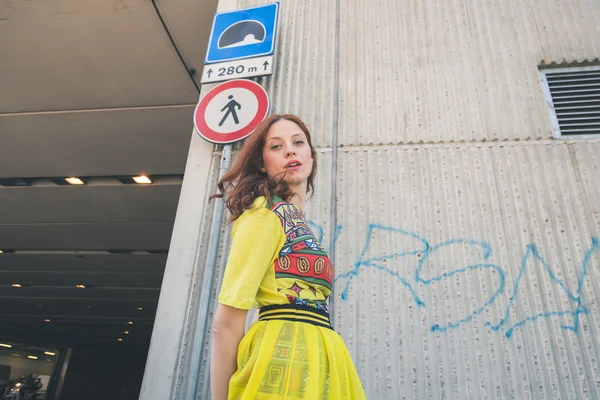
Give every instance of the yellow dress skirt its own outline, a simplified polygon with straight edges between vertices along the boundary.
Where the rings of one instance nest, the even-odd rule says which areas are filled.
[[[256,321],[239,344],[237,362],[238,368],[229,383],[229,399],[243,400],[266,399],[304,399],[308,400],[329,399],[365,399],[361,384],[348,351],[341,337],[331,329],[300,322],[280,320]]]

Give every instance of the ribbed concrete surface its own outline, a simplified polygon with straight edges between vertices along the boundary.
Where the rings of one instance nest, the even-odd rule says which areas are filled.
[[[597,271],[600,246],[597,242],[597,225],[589,220],[566,144],[546,141],[526,144],[395,146],[342,151],[339,158],[338,223],[342,225],[335,260],[337,269],[336,324],[354,356],[369,398],[457,398],[598,398],[599,355],[596,297],[600,294]],[[600,196],[591,200],[598,204]]]
[[[331,201],[332,189],[331,183],[332,179],[332,171],[331,167],[332,157],[331,149],[318,149],[317,153],[318,161],[318,169],[317,178],[315,181],[315,194],[306,202],[305,213],[310,225],[316,236],[327,249],[333,235],[333,230],[330,226],[333,209],[333,205]]]
[[[331,146],[334,93],[335,1],[284,1],[281,5],[275,61],[274,74],[267,82],[266,87],[272,102],[273,112],[297,114],[308,124],[314,134],[314,143],[318,146]],[[252,7],[272,2],[259,0],[239,0],[239,8]]]
[[[379,0],[374,2],[342,2],[340,44],[340,93],[341,115],[340,144],[347,145],[401,143],[430,143],[444,141],[465,141],[550,138],[552,133],[537,73],[537,66],[542,58],[536,37],[529,4],[517,1],[485,2],[451,0],[443,3],[408,1]]]
[[[546,63],[554,62],[558,63],[565,62],[578,62],[591,61],[600,57],[600,3],[594,0],[533,0],[529,3],[531,8],[536,30]]]
[[[537,73],[540,63],[588,61],[600,56],[597,37],[600,14],[598,2],[557,0],[545,2],[451,0],[444,3],[384,0],[365,2],[353,0],[328,1],[282,1],[275,76],[266,81],[276,112],[297,112],[312,126],[321,157],[316,197],[308,203],[307,214],[327,250],[335,247],[336,282],[333,305],[336,327],[348,345],[369,399],[509,399],[600,399],[600,353],[598,315],[600,252],[600,182],[598,175],[600,140],[570,142],[553,140],[551,122]],[[336,41],[339,45],[339,91],[334,91]],[[240,8],[267,3],[255,0],[239,1]],[[335,181],[337,202],[330,201]],[[335,133],[340,146],[332,149]],[[338,101],[339,115],[332,114]],[[340,126],[334,131],[336,116]]]
[[[569,148],[573,163],[579,172],[577,177],[580,183],[582,194],[582,200],[588,212],[588,218],[591,225],[595,225],[596,233],[600,235],[600,202],[597,200],[600,199],[600,180],[598,176],[600,172],[600,140],[596,141],[573,141]]]

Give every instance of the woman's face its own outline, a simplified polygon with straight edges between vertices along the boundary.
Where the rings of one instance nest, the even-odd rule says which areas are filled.
[[[312,170],[313,160],[310,147],[306,135],[296,123],[288,120],[282,119],[273,124],[268,130],[263,147],[263,160],[267,175],[271,178],[278,176],[284,176],[284,181],[291,187],[305,184]]]

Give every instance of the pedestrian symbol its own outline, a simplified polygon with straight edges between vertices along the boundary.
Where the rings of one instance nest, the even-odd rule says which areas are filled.
[[[236,125],[239,124],[239,120],[235,109],[237,107],[239,111],[241,109],[241,105],[233,99],[233,95],[229,95],[227,98],[231,100],[220,110],[223,111],[227,110],[222,120],[220,121],[219,126],[222,126],[225,121],[226,121],[227,117],[231,114],[233,118]]]
[[[228,81],[217,86],[208,92],[200,101],[194,112],[194,124],[197,132],[208,141],[221,144],[232,143],[247,137],[266,116],[269,111],[269,99],[265,89],[253,81],[240,79]]]

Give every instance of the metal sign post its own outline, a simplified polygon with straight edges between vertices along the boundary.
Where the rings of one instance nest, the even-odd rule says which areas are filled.
[[[258,124],[264,120],[270,108],[268,95],[262,86],[252,81],[246,80],[232,80],[220,84],[209,91],[200,101],[194,112],[194,125],[198,134],[207,141],[217,144],[224,144],[218,177],[219,181],[230,168],[232,151],[232,143],[239,141],[251,134]],[[215,199],[216,203],[213,212],[207,254],[201,288],[198,312],[195,323],[196,334],[191,347],[189,377],[184,399],[196,399],[198,395],[200,368],[207,338],[209,315],[214,282],[224,208],[224,203],[222,199]]]
[[[232,154],[232,144],[249,136],[270,111],[269,96],[260,84],[244,79],[233,79],[271,75],[273,71],[273,62],[279,7],[279,3],[272,3],[264,6],[215,14],[202,77],[202,83],[225,81],[212,89],[201,99],[194,113],[194,124],[196,132],[207,141],[217,144],[224,144],[219,173],[219,181],[230,168]],[[191,344],[190,363],[186,388],[179,393],[187,400],[198,398],[201,363],[208,337],[209,317],[224,208],[223,199],[216,199],[210,231],[208,250],[202,281],[198,311],[195,323],[195,337]],[[208,378],[203,386],[202,398],[208,396]]]
[[[140,396],[144,400],[209,398],[209,372],[200,375],[210,336],[209,313],[214,303],[211,297],[216,276],[216,263],[224,212],[224,202],[216,198],[206,245],[206,256],[200,254],[206,210],[200,204],[206,197],[206,192],[215,189],[205,186],[215,148],[199,138],[222,145],[219,179],[229,170],[233,148],[231,143],[246,137],[269,112],[268,97],[260,85],[246,79],[242,83],[233,83],[234,87],[222,87],[209,98],[210,89],[202,86],[200,103],[194,114],[194,120],[199,129],[192,136],[162,285]],[[258,11],[239,10],[215,15],[220,24],[214,24],[212,44],[217,46],[208,50],[203,83],[214,82],[239,78],[272,75],[278,10],[280,4],[270,5],[271,17],[251,16]],[[250,32],[239,31],[240,27],[250,28],[252,19],[260,21],[265,28],[264,37],[258,31]],[[219,0],[218,7],[220,11],[234,9],[237,4],[237,0]],[[197,263],[206,258],[204,269]],[[241,33],[245,33],[241,40],[234,41]],[[237,15],[236,20],[231,19],[231,15]],[[231,52],[238,53],[231,59]],[[201,384],[203,393],[198,393]]]

